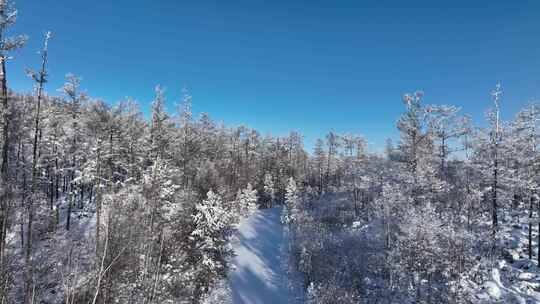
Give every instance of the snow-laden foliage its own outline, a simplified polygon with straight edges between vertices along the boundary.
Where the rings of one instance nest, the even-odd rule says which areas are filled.
[[[285,206],[284,206],[281,218],[282,223],[289,225],[293,223],[298,220],[298,208],[300,203],[299,198],[298,191],[295,180],[291,177],[289,180],[286,190],[285,199]]]
[[[194,229],[190,237],[194,243],[195,253],[199,256],[198,258],[200,265],[197,270],[196,280],[209,279],[209,283],[204,283],[197,287],[197,291],[202,295],[207,294],[212,283],[226,275],[228,259],[232,253],[228,241],[231,231],[231,225],[232,221],[231,214],[224,209],[222,199],[219,195],[210,190],[207,194],[207,198],[195,205],[195,214],[193,215]]]
[[[225,268],[225,258],[228,252],[227,241],[227,237],[230,231],[230,216],[223,207],[221,197],[213,192],[209,191],[205,200],[195,206],[196,212],[193,216],[195,228],[191,235],[196,240],[198,249],[202,254],[202,264],[207,268],[209,273],[217,273],[221,271]]]
[[[275,198],[275,190],[273,178],[271,174],[270,173],[266,173],[264,177],[264,182],[263,189],[264,197],[266,201],[266,205],[270,207],[274,205]]]
[[[252,187],[251,183],[248,183],[245,189],[239,190],[237,194],[236,200],[236,204],[238,209],[239,214],[243,217],[248,217],[254,213],[258,208],[257,202],[258,200],[257,190]]]

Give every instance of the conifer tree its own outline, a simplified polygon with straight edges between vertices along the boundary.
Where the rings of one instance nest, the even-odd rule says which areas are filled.
[[[29,76],[36,82],[36,99],[34,124],[32,148],[32,166],[30,198],[28,201],[27,212],[28,215],[26,233],[25,264],[26,269],[25,284],[25,303],[31,303],[32,301],[34,284],[33,283],[33,271],[32,258],[34,210],[34,200],[36,200],[38,196],[37,191],[37,181],[38,175],[37,169],[39,153],[38,138],[41,131],[41,111],[44,85],[47,81],[48,46],[49,39],[51,38],[51,32],[46,32],[44,46],[41,52],[42,61],[40,71],[37,73],[32,71],[28,71]]]
[[[223,208],[222,197],[212,191],[209,191],[206,198],[195,206],[195,214],[193,215],[194,229],[191,235],[198,253],[198,266],[195,277],[195,299],[200,299],[208,292],[213,283],[226,274],[228,267],[227,260],[231,254],[230,248],[228,247],[227,242],[230,232],[231,226],[231,218],[229,212]]]
[[[5,282],[7,281],[6,262],[6,237],[8,228],[10,224],[10,199],[12,184],[9,167],[10,158],[9,154],[12,146],[10,131],[10,121],[14,118],[10,115],[11,107],[8,94],[6,61],[9,59],[9,53],[22,47],[27,40],[26,36],[8,37],[8,30],[15,24],[17,17],[17,12],[12,2],[8,0],[0,0],[0,74],[1,126],[0,131],[2,135],[1,140],[0,191],[0,295],[0,300],[5,302],[6,290]]]

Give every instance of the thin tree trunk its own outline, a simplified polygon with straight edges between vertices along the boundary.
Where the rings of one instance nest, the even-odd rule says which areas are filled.
[[[98,156],[97,165],[97,183],[96,187],[97,187],[95,196],[96,202],[96,242],[96,257],[99,251],[100,236],[101,222],[102,201],[101,192],[101,142],[98,138],[98,153],[97,158]]]
[[[72,209],[73,201],[74,193],[73,195],[74,190],[73,181],[72,184],[68,200],[68,205],[66,223],[66,230],[68,231],[70,230],[71,218]]]
[[[25,284],[25,303],[32,303],[34,286],[33,281],[33,275],[32,248],[33,242],[32,238],[33,230],[34,204],[34,200],[36,197],[38,152],[39,148],[37,143],[41,133],[40,126],[40,115],[43,90],[43,86],[46,80],[47,46],[49,37],[50,37],[48,32],[45,41],[45,46],[42,55],[42,63],[38,78],[35,78],[38,84],[37,95],[37,101],[34,124],[33,152],[31,184],[31,194],[28,203],[28,218],[26,235],[27,243],[26,241],[25,260],[26,269]]]
[[[492,196],[492,227],[493,231],[492,231],[494,239],[495,239],[498,227],[498,221],[497,212],[498,210],[497,201],[498,175],[498,140],[499,139],[495,138],[494,149],[494,162],[493,173]],[[497,134],[494,136],[498,136]]]
[[[529,214],[528,233],[528,247],[529,259],[532,259],[533,254],[532,243],[532,226],[533,206],[533,196],[531,195],[530,199]]]
[[[5,254],[8,214],[9,184],[8,165],[9,158],[8,156],[10,143],[9,128],[9,111],[7,85],[6,77],[5,58],[4,54],[0,54],[1,73],[0,74],[0,95],[2,106],[3,139],[2,148],[2,163],[0,169],[0,182],[2,185],[2,189],[0,189],[0,275],[3,277],[6,272],[5,265]],[[4,15],[5,4],[3,0],[0,3],[1,15]],[[3,28],[0,34],[0,40],[3,39]]]
[[[159,281],[159,277],[161,269],[162,258],[164,242],[164,234],[162,229],[161,234],[161,238],[159,255],[157,263],[156,272],[154,278],[154,282],[151,290],[149,299],[148,304],[152,304],[154,301],[155,295],[156,289],[157,291]]]
[[[539,265],[540,265],[540,210],[539,211],[537,216],[539,220],[538,224],[537,239],[538,237],[537,244],[537,257]],[[540,201],[538,201],[538,208],[540,209]]]

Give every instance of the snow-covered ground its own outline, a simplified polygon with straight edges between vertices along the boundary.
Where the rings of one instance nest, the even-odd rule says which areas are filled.
[[[280,217],[281,208],[271,208],[273,209],[258,210],[251,216],[240,223],[238,230],[232,241],[235,256],[232,260],[232,268],[228,278],[234,304],[279,304],[288,302],[288,292],[286,275],[283,266],[282,259],[285,240]]]
[[[540,268],[538,267],[537,256],[538,251],[537,236],[538,232],[537,225],[533,225],[533,239],[532,246],[534,254],[532,261],[528,257],[528,252],[527,248],[528,242],[528,220],[526,212],[523,212],[516,223],[507,213],[502,220],[503,224],[500,232],[503,243],[504,258],[500,258],[495,264],[496,267],[491,270],[490,276],[486,282],[477,288],[477,292],[475,296],[478,303],[504,303],[535,304],[540,303]]]

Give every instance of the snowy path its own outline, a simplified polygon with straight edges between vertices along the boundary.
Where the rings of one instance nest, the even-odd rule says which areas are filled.
[[[283,230],[280,221],[280,207],[271,209],[260,210],[240,224],[237,234],[232,244],[236,255],[232,260],[233,268],[229,276],[229,282],[232,292],[233,304],[279,304],[288,302],[288,293],[285,284],[285,275],[281,262],[281,251],[284,241]]]

